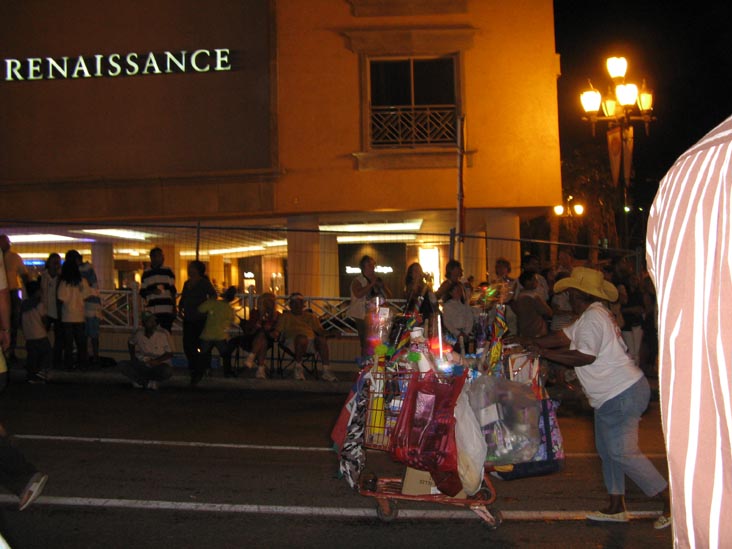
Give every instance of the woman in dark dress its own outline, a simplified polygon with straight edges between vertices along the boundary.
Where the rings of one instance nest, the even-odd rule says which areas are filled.
[[[205,263],[195,260],[188,265],[188,279],[184,284],[179,303],[179,310],[183,320],[183,346],[191,377],[191,385],[198,385],[205,372],[205,367],[200,360],[198,351],[200,336],[204,328],[207,316],[199,311],[199,306],[208,299],[217,295],[216,291],[209,279],[205,274]]]

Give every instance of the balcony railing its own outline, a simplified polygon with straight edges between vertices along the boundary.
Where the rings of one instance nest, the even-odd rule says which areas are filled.
[[[453,105],[429,105],[425,106],[401,106],[371,107],[371,146],[377,148],[400,147],[419,145],[436,145],[455,144],[457,140],[457,107]]]

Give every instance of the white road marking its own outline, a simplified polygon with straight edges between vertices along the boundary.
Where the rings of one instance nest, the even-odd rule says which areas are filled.
[[[22,435],[13,435],[13,438],[29,440],[46,440],[64,442],[119,444],[153,446],[197,447],[254,450],[289,451],[328,452],[333,452],[333,448],[321,447],[266,445],[239,444],[227,443],[212,443],[196,442],[131,439],[88,437],[60,436],[38,435]]]
[[[47,440],[65,442],[98,443],[155,446],[199,447],[210,448],[221,448],[251,450],[286,451],[333,452],[333,448],[327,447],[294,446],[280,445],[260,445],[225,443],[213,443],[178,441],[169,441],[134,439],[91,437],[59,436],[48,435],[19,434],[13,436],[18,439],[35,440]],[[593,452],[565,453],[566,458],[597,458],[597,453]],[[666,453],[646,453],[647,458],[666,458]]]
[[[339,518],[377,518],[375,508],[351,508],[239,504],[198,503],[149,500],[133,500],[97,498],[62,497],[40,496],[33,505],[106,508],[217,513],[257,514]],[[562,521],[577,520],[586,520],[586,511],[577,510],[569,511],[507,511],[501,511],[504,520],[523,521],[554,520]],[[460,519],[478,519],[477,515],[470,510],[419,510],[399,509],[398,519],[420,519],[437,520]],[[631,519],[649,519],[659,517],[660,511],[636,511],[629,514]],[[17,498],[6,495],[0,495],[0,504],[17,504]]]

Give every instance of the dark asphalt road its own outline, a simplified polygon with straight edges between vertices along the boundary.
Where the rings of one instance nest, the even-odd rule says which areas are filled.
[[[400,518],[391,524],[380,523],[373,512],[374,501],[351,491],[337,475],[337,457],[330,450],[329,432],[346,395],[342,394],[258,391],[235,389],[168,387],[156,394],[133,389],[121,383],[86,384],[64,383],[35,386],[15,383],[0,398],[0,417],[26,455],[51,477],[42,498],[23,513],[16,511],[13,495],[0,500],[0,530],[13,547],[214,547],[402,547],[475,546],[489,544],[495,547],[669,547],[671,531],[654,532],[650,519],[658,504],[649,501],[629,482],[628,507],[642,517],[626,525],[593,525],[577,519],[581,511],[593,510],[605,502],[599,464],[592,443],[591,416],[581,415],[559,417],[569,457],[564,472],[552,476],[511,482],[495,480],[498,498],[495,504],[507,517],[500,529],[491,532],[467,511],[428,503],[402,502]],[[642,423],[642,445],[660,467],[664,465],[661,435],[655,406]],[[402,469],[381,452],[369,452],[367,467],[381,474],[399,474]],[[542,511],[568,520],[537,520]]]

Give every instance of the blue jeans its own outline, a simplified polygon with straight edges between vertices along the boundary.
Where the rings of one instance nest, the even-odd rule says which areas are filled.
[[[638,444],[638,427],[641,416],[646,409],[650,399],[650,388],[646,378],[642,377],[634,385],[596,409],[594,415],[596,448],[601,458],[603,475],[606,488],[610,495],[625,495],[625,474],[648,496],[655,496],[667,487],[668,483],[646,456],[641,451]]]

